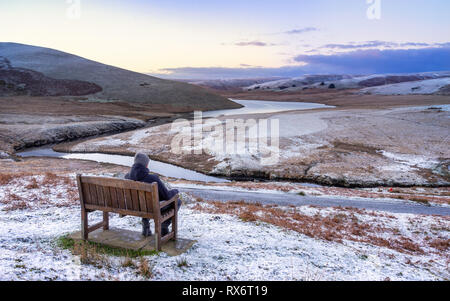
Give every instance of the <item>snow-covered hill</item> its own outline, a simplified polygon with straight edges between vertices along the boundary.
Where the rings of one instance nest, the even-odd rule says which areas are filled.
[[[260,78],[238,79],[223,79],[201,80],[190,80],[186,82],[203,87],[210,88],[217,90],[231,90],[240,89],[252,85],[261,84],[267,82],[284,79],[288,79],[289,78],[272,77],[270,78]]]
[[[278,91],[299,91],[313,88],[328,89],[353,89],[374,87],[397,84],[405,82],[414,82],[437,79],[448,78],[450,77],[450,71],[443,71],[439,72],[431,72],[408,74],[384,74],[362,75],[307,75],[289,79],[285,79],[257,84],[244,88],[244,90],[250,91],[255,90]]]
[[[367,88],[361,90],[361,93],[367,94],[390,95],[396,95],[419,94],[441,94],[450,95],[450,77],[442,78],[419,81],[399,83],[400,84],[393,84]]]
[[[350,75],[307,75],[303,76],[289,79],[284,79],[257,84],[252,85],[244,89],[249,91],[258,89],[265,90],[280,91],[287,90],[292,91],[301,90],[306,87],[325,86],[326,83],[334,82],[345,79],[350,79],[353,77]]]

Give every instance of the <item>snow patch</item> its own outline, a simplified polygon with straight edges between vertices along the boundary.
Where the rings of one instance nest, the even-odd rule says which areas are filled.
[[[412,169],[422,168],[427,169],[434,168],[440,161],[425,156],[405,154],[399,154],[388,152],[383,150],[379,151],[382,155],[395,161],[401,164],[391,165],[387,170],[391,169],[397,171],[402,171],[403,168],[406,172]]]
[[[361,90],[361,93],[369,94],[390,95],[398,95],[421,94],[433,94],[438,92],[441,88],[445,86],[450,85],[450,78],[441,78],[437,79],[434,79],[419,81],[399,83],[400,84],[393,84],[376,87],[365,88]]]

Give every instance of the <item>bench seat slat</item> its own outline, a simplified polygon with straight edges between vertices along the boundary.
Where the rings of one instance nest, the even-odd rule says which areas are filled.
[[[133,189],[130,189],[131,197],[133,205],[133,208],[138,211],[141,211],[140,207],[140,203],[139,198],[138,191]]]
[[[103,194],[103,190],[102,186],[96,185],[96,188],[98,200],[98,205],[102,206],[106,206],[105,203],[104,195]]]
[[[147,212],[153,212],[153,200],[152,193],[150,192],[145,192],[145,198],[147,210]]]
[[[147,212],[148,212],[147,209],[147,205],[145,196],[145,192],[141,191],[139,191],[138,194],[140,206],[140,211]]]
[[[127,209],[124,196],[124,190],[121,188],[116,188],[116,192],[119,205],[119,208],[122,209]]]
[[[98,205],[98,199],[96,190],[96,186],[92,184],[88,184],[89,188],[90,197],[91,197],[92,204]]]
[[[126,206],[127,209],[135,211],[139,211],[139,209],[134,207],[133,201],[132,200],[131,193],[130,189],[124,189],[124,195]]]
[[[115,208],[119,208],[118,202],[118,198],[116,193],[116,189],[113,187],[109,187],[110,192],[112,200],[112,207]]]
[[[92,204],[91,197],[89,191],[89,185],[85,183],[82,183],[82,187],[84,203],[88,204]]]
[[[105,201],[105,206],[110,207],[112,207],[112,201],[110,191],[111,190],[107,187],[102,187],[103,191],[103,193]]]

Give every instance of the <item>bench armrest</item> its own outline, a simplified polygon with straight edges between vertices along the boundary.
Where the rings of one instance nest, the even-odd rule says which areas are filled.
[[[171,200],[160,202],[159,205],[160,203],[160,208],[166,207],[166,206],[171,204],[178,200],[178,195],[179,197],[178,192],[177,194],[170,199]]]

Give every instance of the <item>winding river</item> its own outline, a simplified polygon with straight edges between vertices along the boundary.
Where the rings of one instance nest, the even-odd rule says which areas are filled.
[[[323,104],[311,103],[285,102],[250,100],[233,100],[245,107],[239,109],[221,110],[204,112],[203,117],[213,117],[233,115],[271,113],[286,111],[303,110],[322,108],[332,108]],[[63,153],[54,151],[50,146],[32,149],[17,153],[21,157],[54,157],[68,159],[73,159],[88,160],[103,163],[108,163],[125,166],[131,166],[133,163],[133,157],[129,156],[105,154],[101,153]],[[150,160],[149,169],[153,172],[168,177],[176,178],[194,181],[209,182],[228,182],[228,179],[210,176],[191,170],[180,167],[174,165],[153,160]]]

